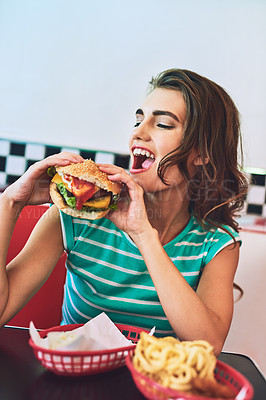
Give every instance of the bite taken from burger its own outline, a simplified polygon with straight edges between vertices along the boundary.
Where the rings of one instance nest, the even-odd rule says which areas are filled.
[[[50,185],[50,193],[52,200],[57,207],[65,213],[75,217],[94,220],[104,217],[109,211],[117,209],[117,203],[121,190],[121,184],[116,182],[112,182],[108,179],[108,175],[100,170],[98,166],[91,160],[84,160],[84,162],[78,163],[73,163],[66,166],[58,166],[49,168],[48,173],[52,178]]]

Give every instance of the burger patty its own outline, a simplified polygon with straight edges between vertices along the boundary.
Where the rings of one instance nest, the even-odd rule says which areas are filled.
[[[82,209],[87,210],[93,210],[102,211],[107,209],[108,208],[112,209],[116,209],[116,203],[119,197],[119,195],[115,195],[111,192],[103,189],[99,189],[92,197],[85,201],[93,201],[111,195],[111,201],[109,202],[109,206],[104,208],[101,208],[90,206],[83,205]],[[68,190],[63,184],[57,184],[57,190],[61,195],[65,203],[69,206],[75,208],[76,200],[76,199],[73,193]],[[74,202],[71,201],[72,198]],[[67,200],[65,196],[67,196]]]
[[[112,192],[107,192],[106,190],[102,189],[101,189],[96,192],[95,192],[93,196],[86,200],[86,201],[95,200],[102,197],[112,194]],[[75,197],[73,193],[71,192],[65,187],[66,191],[68,197]],[[60,194],[60,190],[57,186],[57,190],[59,191]]]
[[[102,197],[112,194],[112,192],[109,192],[103,189],[98,190],[97,192],[95,192],[93,196],[89,199],[87,200],[94,200],[99,198]]]

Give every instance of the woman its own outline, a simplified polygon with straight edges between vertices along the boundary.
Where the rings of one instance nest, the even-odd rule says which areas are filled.
[[[59,212],[55,206],[51,207],[37,225],[25,248],[5,269],[6,254],[16,220],[23,207],[28,204],[39,204],[50,201],[49,192],[49,179],[46,173],[47,167],[83,161],[80,156],[68,153],[51,156],[35,164],[15,183],[6,189],[1,197],[0,216],[2,222],[1,239],[1,270],[0,285],[1,324],[6,323],[30,298],[41,286],[51,272],[65,248],[68,254],[66,287],[63,308],[63,323],[85,322],[104,310],[115,323],[123,323],[150,328],[155,324],[157,335],[175,334],[181,340],[205,339],[213,345],[216,355],[220,352],[229,329],[233,311],[233,282],[238,261],[240,240],[233,214],[241,207],[246,189],[245,178],[238,169],[237,152],[240,136],[238,111],[230,98],[223,89],[211,81],[190,71],[173,69],[162,73],[152,80],[150,93],[136,113],[136,122],[129,144],[132,160],[130,174],[118,166],[100,165],[101,170],[108,174],[110,180],[122,182],[126,189],[119,203],[119,209],[102,219],[91,222],[74,218]]]

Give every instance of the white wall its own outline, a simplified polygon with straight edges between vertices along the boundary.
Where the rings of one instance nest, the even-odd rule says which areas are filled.
[[[265,146],[266,106],[265,98],[266,88],[266,58],[265,53],[266,31],[266,2],[262,0],[138,0],[132,1],[114,0],[110,1],[68,0],[0,0],[0,137],[114,151],[127,153],[127,138],[133,124],[135,110],[143,100],[148,82],[153,74],[170,67],[178,67],[191,69],[216,81],[228,90],[240,109],[243,119],[243,131],[248,158],[245,165],[266,168]]]
[[[230,331],[224,346],[224,350],[245,354],[252,358],[259,366],[266,377],[266,233],[241,232],[242,243],[239,264],[235,279],[235,282],[241,286],[244,291],[244,295],[239,301],[235,303],[235,311]]]

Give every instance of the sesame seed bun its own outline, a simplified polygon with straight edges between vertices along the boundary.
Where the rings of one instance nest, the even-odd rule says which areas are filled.
[[[121,185],[116,182],[112,182],[108,179],[108,175],[100,170],[98,166],[90,158],[81,163],[73,163],[66,166],[56,167],[56,171],[59,173],[67,174],[92,183],[105,190],[113,192],[113,194],[119,194],[121,190]]]
[[[56,172],[62,174],[67,174],[89,182],[94,184],[99,187],[116,195],[120,194],[121,189],[121,185],[119,183],[108,180],[108,175],[100,170],[98,166],[91,160],[86,160],[81,163],[74,163],[67,166],[61,167],[56,167]],[[88,219],[93,220],[103,218],[111,210],[109,209],[98,211],[89,211],[79,210],[69,207],[58,190],[56,182],[50,182],[50,195],[53,202],[61,211],[65,213],[74,217]]]

